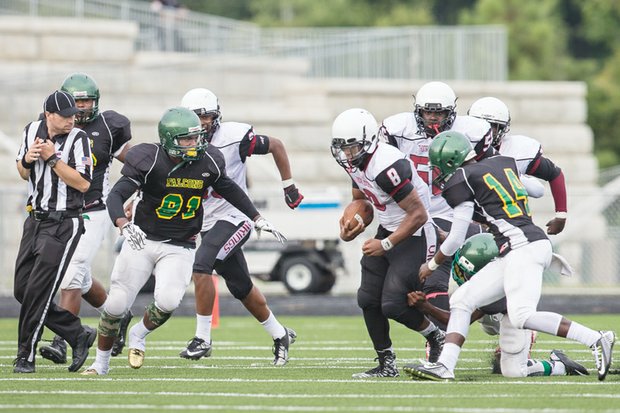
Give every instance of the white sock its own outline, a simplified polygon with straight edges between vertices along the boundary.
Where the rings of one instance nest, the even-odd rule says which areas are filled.
[[[279,322],[270,310],[269,318],[260,324],[264,327],[264,328],[271,336],[274,340],[278,338],[282,338],[286,334],[286,330]]]
[[[107,369],[109,368],[110,361],[112,349],[108,350],[100,350],[98,347],[96,351],[96,356],[95,360],[94,365],[99,366],[102,368]]]
[[[211,343],[211,339],[212,315],[204,316],[205,315],[196,314],[196,331],[195,336],[203,340],[208,343]]]
[[[445,343],[440,356],[438,362],[444,365],[450,372],[454,372],[460,353],[461,347],[453,343]]]
[[[580,324],[576,322],[572,321],[567,334],[567,338],[573,340],[577,341],[589,347],[593,346],[596,342],[601,336],[600,332],[591,329]]]
[[[429,326],[426,328],[418,332],[421,334],[425,337],[429,337],[427,336],[429,335],[437,329],[437,327],[433,322],[429,320]]]
[[[147,329],[144,323],[144,319],[141,319],[140,321],[131,328],[129,333],[130,343],[129,343],[131,348],[131,339],[135,337],[141,341],[144,341],[145,337],[153,331],[148,329]]]

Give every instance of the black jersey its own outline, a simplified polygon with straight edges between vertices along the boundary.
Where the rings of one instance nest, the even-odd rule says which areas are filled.
[[[125,163],[122,169],[122,174],[136,182],[140,189],[139,201],[134,210],[134,221],[147,235],[149,239],[161,241],[169,240],[173,242],[193,246],[195,237],[201,229],[203,217],[202,199],[212,185],[217,187],[217,181],[226,178],[224,158],[218,149],[210,145],[206,148],[206,154],[201,159],[189,162],[174,170],[177,165],[168,155],[160,144],[142,143],[131,148],[126,155]]]
[[[110,166],[115,156],[119,154],[124,146],[131,138],[130,122],[128,118],[112,110],[108,110],[100,114],[91,122],[80,126],[87,134],[90,140],[91,146],[91,154],[93,162],[93,174],[90,188],[85,194],[85,205],[95,207],[92,209],[103,209],[105,200],[110,190],[109,177]]]
[[[514,159],[503,156],[494,156],[477,162],[468,164],[458,169],[454,175],[444,185],[442,195],[452,208],[466,201],[474,201],[474,220],[487,225],[494,236],[501,255],[505,255],[508,251],[522,246],[528,243],[547,238],[543,230],[534,224],[531,218],[528,202],[527,192],[518,177],[518,170]]]

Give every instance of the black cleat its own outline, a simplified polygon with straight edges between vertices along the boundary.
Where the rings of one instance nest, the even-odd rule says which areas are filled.
[[[197,337],[194,337],[188,344],[186,348],[178,354],[180,357],[193,360],[198,360],[203,357],[210,357],[212,352],[212,347],[211,342],[208,343],[204,340]]]
[[[35,365],[34,361],[30,362],[28,361],[26,357],[18,357],[14,360],[13,365],[14,363],[14,368],[13,372],[16,373],[34,373],[35,371]]]
[[[88,357],[89,349],[93,344],[96,338],[97,332],[95,329],[89,326],[83,326],[83,331],[79,334],[76,345],[73,349],[72,353],[73,357],[72,364],[67,368],[71,372],[75,372],[79,370],[82,366]]]
[[[565,366],[566,374],[569,375],[577,375],[582,376],[589,375],[588,371],[585,367],[578,363],[572,360],[564,353],[560,350],[552,350],[550,355],[550,359],[555,362],[560,362]]]
[[[111,356],[115,357],[122,353],[122,351],[126,343],[126,336],[128,327],[133,317],[131,310],[127,310],[127,311],[121,320],[120,324],[120,328],[117,336],[114,341],[112,349]]]
[[[351,378],[360,379],[370,378],[385,377],[399,377],[399,372],[396,365],[396,358],[395,353],[389,350],[381,352],[377,352],[378,357],[374,359],[379,361],[379,365],[376,367],[365,372],[357,373],[353,374]]]
[[[438,328],[430,334],[427,338],[427,342],[429,346],[428,355],[428,360],[430,363],[434,363],[438,360],[444,345],[445,339],[445,333],[440,329]]]
[[[288,354],[289,346],[295,342],[297,337],[296,332],[289,328],[284,327],[286,334],[282,338],[274,339],[273,353],[275,357],[273,363],[274,366],[284,366],[288,361]]]
[[[67,345],[64,339],[57,335],[53,339],[50,345],[40,347],[39,352],[42,357],[46,359],[51,361],[56,364],[65,364],[67,361],[66,355],[67,353]]]

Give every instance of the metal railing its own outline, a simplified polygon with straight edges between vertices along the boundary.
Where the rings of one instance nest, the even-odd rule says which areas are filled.
[[[206,55],[230,55],[305,58],[309,63],[308,77],[393,78],[503,81],[507,79],[507,32],[503,26],[474,26],[440,27],[435,26],[370,28],[262,28],[251,23],[179,9],[164,8],[159,11],[151,10],[149,3],[124,0],[0,0],[0,14],[113,19],[137,21],[140,29],[136,43],[136,50],[149,51],[157,50],[198,53]]]

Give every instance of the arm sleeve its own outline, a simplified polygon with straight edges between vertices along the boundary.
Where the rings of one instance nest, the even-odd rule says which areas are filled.
[[[550,182],[550,186],[555,206],[555,212],[567,212],[567,197],[566,190],[564,174],[561,171],[560,174]]]
[[[251,127],[246,134],[242,139],[239,145],[239,154],[240,158],[244,163],[246,158],[255,154],[260,155],[266,155],[269,151],[269,137],[265,135],[256,135]]]
[[[466,239],[467,231],[472,220],[474,209],[474,204],[470,200],[455,207],[451,229],[447,237],[440,247],[442,253],[447,256],[452,256],[463,243]]]
[[[222,175],[217,181],[213,183],[213,189],[227,201],[251,219],[254,220],[259,214],[259,213],[244,191],[231,179],[227,175]]]
[[[561,169],[555,165],[552,161],[542,155],[531,162],[527,169],[526,173],[533,176],[544,180],[550,182],[557,177],[561,173]]]
[[[123,206],[124,203],[139,187],[138,183],[131,179],[123,175],[111,190],[106,201],[108,213],[113,223],[115,223],[117,219],[125,217],[125,214]]]
[[[412,175],[411,164],[407,159],[399,159],[377,175],[376,180],[377,185],[385,192],[391,196],[397,203],[404,199],[408,194],[412,192],[414,188],[411,182]]]

